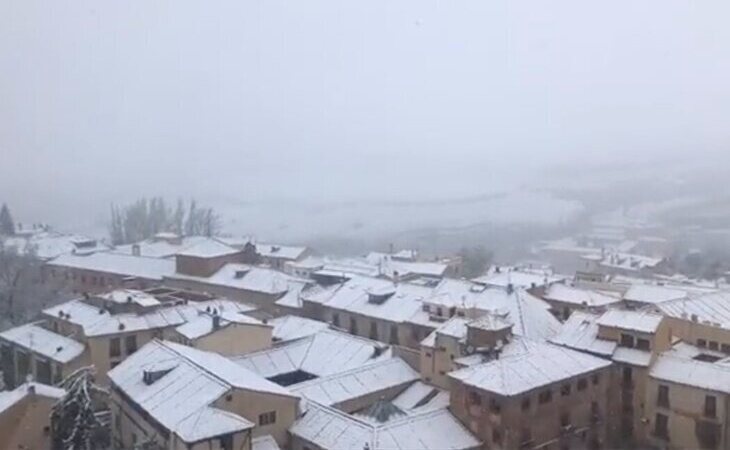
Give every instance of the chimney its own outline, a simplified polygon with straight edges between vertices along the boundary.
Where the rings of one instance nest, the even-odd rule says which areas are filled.
[[[132,255],[135,256],[141,256],[141,249],[139,244],[133,244],[132,247]]]
[[[220,316],[217,315],[213,315],[212,318],[213,329],[216,330],[220,328]]]

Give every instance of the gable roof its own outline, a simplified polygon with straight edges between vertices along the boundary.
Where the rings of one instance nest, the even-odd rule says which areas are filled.
[[[518,355],[505,357],[450,373],[450,377],[470,386],[507,396],[518,395],[548,385],[608,367],[611,363],[610,361],[548,343],[538,343],[530,351]]]
[[[328,448],[342,450],[362,450],[366,446],[373,450],[462,450],[479,448],[481,444],[446,408],[432,410],[410,415],[381,424],[368,422],[326,406],[311,402],[307,412],[294,423],[290,430],[291,434],[316,445],[321,448]]]
[[[234,388],[291,397],[296,397],[287,390],[240,367],[218,354],[198,350],[171,342],[154,340],[141,348],[108,373],[111,382],[139,407],[148,413],[155,421],[187,442],[194,442],[222,434],[253,428],[254,424],[242,417],[214,408],[213,403]],[[153,383],[146,383],[143,378],[144,371],[162,371],[163,375]]]
[[[300,370],[319,377],[343,372],[373,362],[392,357],[390,351],[385,351],[388,347],[378,342],[354,336],[334,330],[325,330],[304,338],[284,343],[273,348],[247,354],[233,359],[238,365],[259,374],[263,377],[268,378]]]
[[[13,343],[27,350],[37,353],[59,363],[67,363],[82,355],[85,349],[84,345],[72,339],[46,329],[34,323],[29,323],[5,331],[0,334],[0,338]]]
[[[202,240],[191,246],[183,249],[176,253],[177,256],[181,256],[203,258],[211,258],[218,257],[240,253],[240,250],[230,246],[216,239],[210,238],[211,239]]]
[[[580,311],[574,311],[570,316],[563,324],[558,334],[550,339],[552,343],[598,355],[611,357],[617,347],[617,343],[607,340],[598,338],[598,320],[601,315]]]
[[[392,358],[364,365],[348,371],[335,374],[301,383],[291,388],[292,391],[306,398],[325,405],[335,406],[346,401],[380,392],[411,383],[420,379],[420,375],[400,358]]]
[[[69,254],[63,254],[48,262],[48,266],[63,267],[120,275],[136,277],[153,280],[160,280],[164,277],[175,273],[175,261],[164,259],[103,252],[98,252],[84,256]]]
[[[662,322],[664,316],[650,311],[638,311],[618,309],[612,309],[605,312],[597,321],[599,326],[611,327],[645,333],[654,333]]]

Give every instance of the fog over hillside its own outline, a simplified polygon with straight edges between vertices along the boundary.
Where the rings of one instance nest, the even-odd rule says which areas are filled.
[[[335,235],[354,238],[434,228],[463,228],[485,223],[561,224],[583,214],[624,205],[627,191],[637,195],[636,203],[662,202],[671,194],[677,197],[711,196],[707,181],[724,179],[730,133],[725,123],[730,111],[730,31],[726,25],[730,5],[726,2],[654,1],[595,4],[576,1],[516,2],[369,1],[364,3],[259,1],[207,3],[163,0],[145,3],[80,1],[29,1],[0,3],[0,200],[9,202],[22,221],[50,221],[61,227],[104,233],[110,202],[122,203],[143,195],[196,198],[216,206],[223,214],[227,231],[296,240]]]

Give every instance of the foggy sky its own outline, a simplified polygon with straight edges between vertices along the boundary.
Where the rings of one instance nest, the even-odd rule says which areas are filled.
[[[390,0],[345,1],[341,0],[129,1],[0,0],[0,198],[32,220],[70,210],[81,212],[144,194],[181,195],[249,201],[272,198],[301,199],[399,199],[487,193],[506,186],[518,186],[561,165],[585,162],[587,167],[665,159],[716,158],[728,152],[730,105],[730,4],[726,1],[664,0],[597,2],[576,1]]]

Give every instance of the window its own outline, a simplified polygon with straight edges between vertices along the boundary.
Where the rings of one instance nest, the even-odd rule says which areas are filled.
[[[481,396],[476,392],[473,391],[469,393],[469,403],[472,405],[481,405]]]
[[[267,412],[259,415],[259,425],[262,426],[268,425],[276,423],[276,412],[274,411],[270,411],[272,412]]]
[[[133,354],[137,349],[137,342],[136,335],[126,336],[125,341],[126,352],[128,356],[129,355]]]
[[[109,344],[109,356],[113,358],[115,358],[121,356],[121,347],[120,338],[111,338]]]
[[[17,369],[19,377],[19,380],[25,381],[26,376],[30,373],[30,358],[28,354],[21,351],[17,351],[16,356]]]
[[[561,396],[569,396],[571,392],[571,385],[569,384],[565,384],[561,386]]]
[[[598,385],[600,382],[600,376],[599,374],[596,374],[592,375],[592,381],[593,385]]]
[[[565,412],[560,415],[560,426],[562,427],[566,427],[570,425],[571,423],[570,417],[570,413],[569,412]]]
[[[338,313],[333,313],[332,318],[332,323],[335,327],[339,327],[340,324],[339,315]]]
[[[634,337],[631,335],[622,333],[620,336],[620,345],[624,347],[634,348]]]
[[[358,331],[357,323],[355,318],[351,316],[350,321],[350,333],[354,335],[357,335]]]
[[[714,351],[718,351],[719,349],[719,343],[715,341],[709,341],[708,346],[709,349]]]
[[[577,388],[580,392],[581,391],[585,390],[587,388],[588,382],[586,378],[581,378],[579,381],[578,379]]]
[[[531,405],[531,401],[529,397],[527,397],[522,400],[521,407],[522,410],[525,411],[529,410]]]
[[[668,416],[661,414],[656,414],[655,422],[654,435],[657,437],[667,440],[668,438]]]
[[[370,323],[370,330],[369,335],[370,339],[374,340],[378,340],[378,335],[377,326],[376,322],[372,321]]]
[[[540,404],[544,404],[550,402],[552,398],[552,392],[551,390],[547,390],[542,392],[539,394],[539,399],[538,399]]]
[[[632,369],[629,367],[624,367],[622,373],[622,378],[623,384],[626,388],[632,385]]]
[[[647,339],[638,338],[636,343],[636,347],[637,349],[649,351],[650,349],[650,341]]]
[[[697,346],[701,348],[706,348],[707,346],[707,341],[704,339],[698,339],[697,342]]]
[[[704,410],[704,414],[706,417],[715,418],[716,416],[716,396],[706,395],[705,398]]]
[[[669,399],[669,387],[665,385],[659,385],[658,390],[657,405],[665,408],[669,408],[670,404]]]
[[[492,439],[493,443],[497,444],[501,444],[502,440],[502,436],[501,432],[499,428],[494,428],[492,431]]]
[[[723,344],[725,343],[721,344],[721,350],[723,353],[730,354],[730,344]]]
[[[441,307],[437,307],[437,315],[439,316],[443,316],[443,311]]]
[[[600,414],[600,410],[599,405],[597,401],[592,401],[591,404],[591,413],[594,418],[598,418],[596,417]]]
[[[495,414],[500,414],[501,410],[501,406],[499,402],[499,401],[494,398],[491,398],[489,404],[490,411]]]
[[[227,435],[219,438],[219,445],[221,450],[233,450],[233,436],[231,435]]]
[[[50,361],[46,360],[36,359],[35,363],[36,367],[36,377],[39,382],[45,384],[51,384],[52,380],[52,370]]]
[[[398,329],[396,325],[391,325],[390,330],[390,343],[394,345],[399,345]]]

